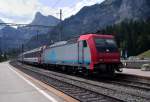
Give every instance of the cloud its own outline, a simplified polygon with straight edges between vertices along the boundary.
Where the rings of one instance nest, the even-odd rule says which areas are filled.
[[[47,7],[43,5],[42,7],[44,8],[41,9],[42,13],[46,14],[50,14],[58,18],[59,16],[55,14],[58,14],[60,9],[64,10],[63,11],[63,19],[70,17],[72,15],[76,14],[79,10],[85,6],[89,6],[94,5],[94,4],[103,2],[105,0],[77,0],[79,1],[75,4],[71,4],[67,6],[63,7],[58,7],[57,9],[55,8]]]
[[[64,12],[64,18],[66,18],[77,13],[79,10],[85,6],[89,6],[94,5],[94,4],[103,2],[105,0],[79,0],[79,1],[74,7],[68,8],[67,7],[63,9],[67,11],[68,12]]]
[[[52,5],[47,5],[44,3],[40,3],[43,1],[37,0],[0,0],[0,19],[1,19],[5,22],[23,23],[27,23],[31,22],[34,17],[35,13],[38,11],[45,15],[52,15],[56,17],[58,17],[60,16],[56,13],[59,13],[59,9],[63,9],[63,19],[64,19],[72,15],[73,15],[78,12],[81,8],[85,6],[89,6],[94,4],[96,3],[100,3],[105,0],[76,0],[76,3],[70,4],[60,7],[56,8],[52,7]],[[53,3],[54,5],[57,0],[53,0]],[[52,3],[52,0],[50,0],[51,1]],[[61,1],[60,3],[62,3]]]
[[[12,21],[16,21],[17,22],[21,20],[19,19],[17,18],[25,18],[27,19],[22,19],[22,22],[26,22],[33,17],[33,13],[37,10],[38,6],[39,5],[41,5],[36,1],[38,0],[0,0],[0,14],[3,14],[3,17],[0,17],[4,19],[4,20],[8,19],[11,20],[12,18]]]

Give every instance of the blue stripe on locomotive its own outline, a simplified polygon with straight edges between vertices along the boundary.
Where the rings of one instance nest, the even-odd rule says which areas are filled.
[[[47,59],[52,59],[50,60],[54,63],[58,62],[57,61],[56,57],[57,58],[56,54],[54,50],[53,50],[49,53],[48,54]]]

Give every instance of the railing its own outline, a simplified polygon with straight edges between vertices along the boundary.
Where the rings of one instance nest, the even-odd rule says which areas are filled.
[[[142,68],[140,67],[144,64],[150,64],[150,60],[121,60],[122,64],[123,62],[124,67],[129,68]]]

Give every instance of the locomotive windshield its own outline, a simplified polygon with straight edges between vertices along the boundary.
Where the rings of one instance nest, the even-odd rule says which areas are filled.
[[[113,40],[115,39],[101,38],[95,38],[96,47],[99,52],[114,52],[118,51],[117,45],[115,41]]]

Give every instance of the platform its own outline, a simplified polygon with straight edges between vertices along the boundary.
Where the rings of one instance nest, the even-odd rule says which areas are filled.
[[[0,102],[67,102],[64,99],[51,92],[50,92],[45,88],[44,88],[38,84],[39,85],[37,85],[27,78],[25,77],[14,68],[11,66],[10,66],[8,62],[3,62],[5,63],[0,63]]]
[[[141,69],[137,69],[127,68],[123,68],[123,72],[120,73],[126,74],[139,76],[144,77],[149,77],[150,79],[150,71],[141,71]]]

